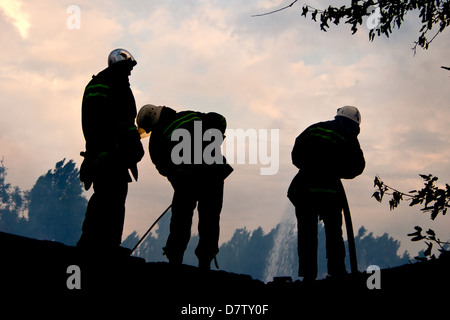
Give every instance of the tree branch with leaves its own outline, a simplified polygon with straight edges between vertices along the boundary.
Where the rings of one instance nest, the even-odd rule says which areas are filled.
[[[369,32],[369,40],[373,41],[376,36],[384,35],[388,38],[396,27],[399,30],[408,12],[419,10],[419,18],[422,24],[417,41],[414,41],[413,51],[416,52],[418,46],[424,49],[428,49],[432,41],[450,25],[450,4],[449,0],[410,0],[406,1],[396,0],[352,0],[350,6],[346,6],[336,7],[331,5],[325,9],[318,9],[306,4],[302,6],[301,15],[307,18],[308,14],[314,22],[320,22],[320,29],[325,32],[330,28],[330,24],[338,25],[342,22],[351,25],[352,34],[355,34],[363,23],[364,18],[377,20],[375,24],[370,23],[370,27],[366,22]],[[293,7],[297,0],[294,0],[291,4],[276,10],[266,13],[253,16],[263,16],[274,13]],[[432,30],[436,31],[430,37]]]
[[[424,187],[419,190],[412,190],[406,193],[399,191],[384,183],[377,175],[374,180],[374,187],[376,189],[372,196],[381,203],[385,195],[391,196],[389,203],[391,211],[397,208],[401,201],[410,201],[410,206],[422,205],[421,211],[425,213],[429,213],[432,220],[435,220],[439,214],[445,216],[450,205],[450,186],[445,183],[445,188],[439,187],[435,184],[439,178],[430,174],[426,175],[421,174],[420,176],[424,181]],[[436,237],[434,230],[430,229],[423,236],[421,227],[416,226],[414,232],[407,234],[411,237],[411,241],[425,241],[427,248],[424,252],[425,258],[421,257],[414,257],[418,260],[424,260],[436,258],[431,254],[434,242],[441,248],[437,249],[442,253],[449,252],[448,247],[450,243],[442,241]]]

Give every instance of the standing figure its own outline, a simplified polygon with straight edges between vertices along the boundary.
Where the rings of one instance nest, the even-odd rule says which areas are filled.
[[[82,234],[77,246],[84,249],[93,251],[101,248],[109,252],[119,251],[121,242],[125,215],[125,203],[128,190],[128,183],[132,181],[129,173],[129,169],[137,181],[137,163],[143,158],[144,152],[135,122],[137,112],[134,97],[129,84],[129,76],[136,62],[132,55],[125,49],[115,49],[108,56],[108,67],[93,77],[86,87],[84,92],[82,106],[82,128],[86,143],[86,151],[81,153],[85,158],[80,168],[80,179],[84,184],[87,191],[93,183],[94,192],[89,200],[82,229]]]
[[[292,154],[292,162],[300,170],[292,181],[288,191],[288,197],[294,205],[298,224],[298,238],[299,276],[308,281],[316,279],[317,275],[318,217],[322,220],[325,227],[328,268],[328,275],[338,277],[346,274],[345,259],[345,249],[342,234],[342,217],[343,203],[345,195],[341,179],[352,179],[361,174],[365,167],[365,160],[357,138],[360,131],[361,116],[357,108],[352,106],[345,106],[338,109],[334,120],[313,124],[301,133],[296,139]]]
[[[199,260],[199,268],[206,270],[210,269],[211,262],[219,251],[218,243],[220,230],[219,223],[223,200],[224,180],[233,170],[221,153],[220,146],[222,144],[226,127],[226,119],[221,115],[213,112],[205,113],[190,111],[175,112],[172,108],[149,105],[144,105],[138,113],[137,121],[139,129],[151,134],[149,145],[150,156],[159,173],[168,178],[174,190],[172,205],[172,215],[170,225],[170,233],[164,251],[171,264],[178,265],[182,263],[184,254],[190,239],[192,221],[194,209],[198,208],[199,221],[198,225],[199,241],[195,253]]]

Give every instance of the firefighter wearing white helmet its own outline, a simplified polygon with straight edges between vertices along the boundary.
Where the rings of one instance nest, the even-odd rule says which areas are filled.
[[[340,116],[345,117],[352,120],[360,125],[361,123],[361,116],[359,111],[356,107],[352,106],[345,106],[338,109],[337,108],[337,112],[336,116]]]
[[[299,276],[304,277],[305,281],[314,280],[317,276],[317,225],[319,217],[324,223],[325,227],[328,266],[328,274],[333,277],[340,277],[346,273],[345,262],[345,248],[342,235],[342,215],[344,192],[341,179],[352,179],[361,174],[365,167],[365,159],[357,138],[360,131],[361,116],[357,108],[352,106],[345,106],[338,109],[334,120],[317,123],[310,126],[297,137],[292,153],[292,162],[299,170],[288,189],[288,196],[295,207],[298,224],[298,238]]]
[[[137,120],[138,130],[142,138],[149,136],[149,132],[151,131],[153,127],[158,121],[163,107],[161,106],[157,106],[150,104],[145,104],[139,111],[137,116]]]
[[[124,49],[115,49],[108,55],[108,67],[94,76],[85,88],[82,104],[82,128],[86,144],[86,151],[81,153],[85,158],[80,169],[80,179],[84,184],[87,191],[93,183],[94,192],[89,201],[82,229],[82,234],[77,246],[84,249],[97,249],[99,245],[111,253],[117,252],[120,247],[125,214],[125,202],[128,190],[128,183],[131,182],[130,171],[136,180],[138,175],[137,168],[137,163],[143,158],[144,152],[135,122],[137,111],[134,97],[129,82],[129,76],[136,62],[131,53]]]
[[[233,170],[221,153],[221,149],[214,149],[214,159],[212,163],[203,157],[208,153],[209,144],[196,141],[197,132],[201,132],[201,138],[213,130],[219,135],[214,137],[215,143],[221,142],[226,129],[226,118],[215,112],[204,113],[190,110],[178,112],[166,106],[162,107],[147,104],[140,109],[137,118],[137,123],[140,130],[151,133],[149,144],[149,154],[152,161],[159,173],[167,178],[172,185],[174,190],[171,209],[172,213],[170,225],[170,233],[163,251],[171,264],[181,265],[190,237],[193,213],[196,206],[199,214],[199,242],[195,252],[198,258],[200,269],[206,270],[210,268],[211,262],[219,251],[220,217],[223,201],[224,181]],[[180,132],[188,133],[192,139],[182,138],[182,145],[176,137]],[[183,153],[183,160],[178,156]]]

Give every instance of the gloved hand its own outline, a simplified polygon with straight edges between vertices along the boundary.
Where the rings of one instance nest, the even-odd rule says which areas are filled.
[[[93,182],[93,175],[92,162],[87,157],[86,152],[80,152],[80,155],[84,157],[84,159],[80,167],[79,175],[80,179],[80,180],[84,185],[86,191],[89,190]]]
[[[141,142],[139,132],[138,135],[139,139],[136,141],[134,141],[133,146],[134,151],[130,151],[134,153],[134,154],[132,157],[132,162],[135,164],[141,161],[145,153]]]
[[[132,130],[128,134],[118,141],[116,150],[118,155],[122,162],[126,164],[128,168],[135,165],[137,163],[142,159],[144,155],[144,150],[140,138],[140,136],[137,130]]]

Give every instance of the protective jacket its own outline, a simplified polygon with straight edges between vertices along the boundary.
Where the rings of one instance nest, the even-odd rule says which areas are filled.
[[[221,131],[223,141],[226,125],[226,119],[221,115],[213,112],[205,113],[190,111],[177,112],[167,107],[163,107],[159,121],[154,127],[150,138],[149,147],[150,156],[160,174],[167,177],[172,183],[180,179],[195,179],[209,177],[214,177],[220,179],[225,179],[233,170],[221,153],[219,155],[213,154],[214,159],[222,159],[209,164],[203,157],[203,153],[212,141],[203,141],[205,132],[211,129],[216,129]],[[185,129],[189,134],[190,142],[182,141],[183,139],[172,141],[172,136],[176,129]],[[173,158],[174,155],[179,156],[181,152],[190,152],[190,159],[181,163],[177,163]],[[174,148],[181,143],[189,147],[182,150],[179,147],[177,153],[173,153]],[[208,153],[220,152],[220,148],[212,150],[208,149]]]
[[[86,87],[84,92],[82,106],[82,128],[86,143],[86,152],[81,154],[85,156],[80,173],[80,178],[85,183],[85,187],[88,188],[99,172],[105,168],[125,168],[125,174],[130,182],[131,180],[127,170],[129,168],[137,180],[137,168],[136,163],[142,159],[144,153],[135,121],[137,111],[134,97],[129,84],[128,76],[119,70],[116,65],[112,65],[93,77]]]
[[[357,138],[359,131],[359,126],[349,119],[342,117],[336,117],[336,119],[331,121],[322,122],[312,125],[305,130],[297,137],[292,153],[292,162],[300,170],[294,178],[288,190],[288,196],[294,205],[300,205],[301,201],[309,198],[312,194],[321,196],[326,195],[337,195],[342,189],[342,185],[339,179],[352,179],[362,173],[365,167],[365,160]]]

